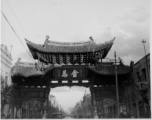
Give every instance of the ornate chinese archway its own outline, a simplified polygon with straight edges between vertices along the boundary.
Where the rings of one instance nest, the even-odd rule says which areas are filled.
[[[51,88],[62,86],[80,86],[89,87],[91,92],[92,100],[92,117],[97,116],[101,114],[106,114],[105,110],[106,106],[115,106],[115,97],[111,97],[111,95],[115,95],[116,93],[111,94],[111,92],[115,91],[115,79],[114,64],[104,64],[101,60],[105,58],[113,43],[113,40],[110,41],[103,44],[95,44],[95,42],[81,43],[60,43],[52,41],[49,42],[47,38],[44,45],[39,45],[31,42],[27,40],[27,44],[32,54],[34,59],[38,60],[38,64],[32,65],[34,64],[26,65],[22,63],[17,63],[13,71],[13,75],[12,76],[13,82],[19,86],[21,91],[22,107],[21,109],[25,112],[21,114],[21,117],[24,117],[24,115],[29,118],[31,118],[30,111],[35,115],[39,114],[39,110],[41,109],[40,113],[41,112],[47,111],[48,101],[48,96]],[[121,64],[119,64],[118,67],[118,79],[122,86],[123,80],[128,80],[122,78],[127,76],[129,72],[129,67]],[[31,107],[29,106],[32,102],[36,103]],[[37,113],[33,113],[34,110],[37,110]],[[97,107],[100,104],[102,108]],[[105,86],[109,85],[109,89]],[[123,79],[121,82],[119,79]],[[37,115],[33,117],[38,117]],[[35,106],[37,104],[39,106]],[[110,109],[112,108],[107,108]]]

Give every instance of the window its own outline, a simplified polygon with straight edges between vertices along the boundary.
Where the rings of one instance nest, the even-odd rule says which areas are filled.
[[[8,76],[6,76],[5,79],[5,88],[7,86]]]
[[[137,83],[141,82],[141,78],[139,72],[137,72]]]
[[[1,91],[5,90],[4,89],[4,78],[1,74]]]
[[[144,67],[142,70],[142,74],[141,78],[142,82],[147,82],[146,73],[146,69]]]

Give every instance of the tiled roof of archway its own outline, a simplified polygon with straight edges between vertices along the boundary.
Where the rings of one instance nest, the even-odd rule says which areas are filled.
[[[30,50],[35,50],[43,52],[52,53],[79,53],[92,52],[102,50],[104,49],[106,51],[105,53],[109,51],[113,44],[113,42],[115,38],[111,40],[102,44],[97,44],[94,42],[89,41],[87,42],[63,42],[49,41],[45,42],[45,44],[44,45],[40,44],[36,44],[26,39],[25,39]]]
[[[20,62],[18,63],[12,67],[11,74],[13,76],[29,77],[32,76],[42,76],[46,74],[44,73],[46,73],[53,69],[55,67],[44,67],[44,71],[38,70],[40,69],[36,67],[35,64],[32,63],[26,64],[24,62]]]
[[[44,73],[46,73],[53,69],[55,67],[51,67],[47,68],[43,71],[37,70],[35,66],[24,66],[19,64],[15,66],[12,69],[12,76],[20,76],[24,77],[37,76],[42,76],[46,74]],[[96,67],[88,66],[88,69],[95,73],[102,75],[115,75],[115,66],[111,64],[100,64],[99,67],[99,69],[94,68]],[[130,72],[130,67],[125,65],[117,65],[117,71],[118,75],[122,75],[127,74]]]
[[[15,65],[17,66],[13,66],[12,71],[12,76],[21,76],[25,77],[34,76],[42,75],[43,73],[35,68],[34,66],[29,66]]]
[[[92,71],[98,74],[105,75],[115,75],[115,65],[111,64],[99,64],[98,67],[98,69],[97,69],[94,67],[89,66],[91,67],[87,67]],[[117,74],[120,75],[128,74],[130,71],[130,67],[125,65],[117,65]]]

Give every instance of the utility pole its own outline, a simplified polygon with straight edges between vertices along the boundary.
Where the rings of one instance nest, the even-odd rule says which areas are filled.
[[[120,113],[119,108],[119,96],[118,87],[118,83],[117,72],[116,59],[116,52],[114,52],[115,62],[115,71],[116,85],[116,89],[117,103],[117,116],[119,119],[119,111]]]
[[[146,55],[146,51],[145,46],[146,41],[144,39],[142,42],[143,44],[145,53],[146,65],[148,77],[149,79],[150,75],[149,77],[148,67],[148,63]]]

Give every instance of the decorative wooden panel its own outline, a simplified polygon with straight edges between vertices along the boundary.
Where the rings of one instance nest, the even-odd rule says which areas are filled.
[[[98,88],[95,87],[94,89],[95,95],[97,99],[100,98],[116,98],[116,88],[114,87],[96,87]]]

